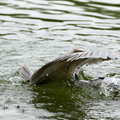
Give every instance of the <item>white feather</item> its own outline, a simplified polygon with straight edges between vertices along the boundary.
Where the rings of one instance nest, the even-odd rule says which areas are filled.
[[[107,56],[111,59],[115,59],[115,57],[112,52],[107,52]]]
[[[113,53],[113,54],[116,59],[120,59],[120,54],[116,53]]]
[[[103,59],[107,59],[107,56],[106,51],[101,51],[101,56],[99,56]]]
[[[101,51],[93,51],[93,57],[95,58],[99,58],[100,57]]]
[[[22,78],[23,79],[26,81],[29,81],[30,80],[33,73],[32,72],[27,64],[25,64],[21,67],[20,74],[20,75]]]

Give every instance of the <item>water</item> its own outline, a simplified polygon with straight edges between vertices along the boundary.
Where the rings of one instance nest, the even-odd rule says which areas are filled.
[[[120,44],[120,0],[113,1],[113,0],[104,1],[102,0],[66,0],[62,1],[48,0],[1,0],[0,3],[0,71],[0,119],[3,120],[10,119],[8,120],[13,120],[15,119],[20,120],[25,119],[23,120],[54,119],[67,119],[71,120],[84,119],[98,119],[102,120],[109,119],[120,119],[120,98],[113,95],[106,96],[106,94],[101,94],[101,90],[96,88],[89,88],[83,87],[77,88],[71,85],[70,81],[64,81],[64,80],[51,83],[49,85],[37,86],[32,86],[27,84],[23,82],[19,76],[20,67],[23,63],[27,63],[31,68],[34,71],[41,67],[41,66],[57,57],[71,51],[70,46],[74,45],[82,49],[87,51],[92,50],[106,50],[116,52],[120,52],[119,46]],[[103,62],[94,66],[88,66],[83,67],[84,74],[84,78],[90,80],[96,78],[100,76],[110,76],[110,80],[114,77],[114,81],[119,80],[113,76],[117,75],[115,74],[120,75],[119,68],[120,61],[116,60],[112,60],[114,61]]]

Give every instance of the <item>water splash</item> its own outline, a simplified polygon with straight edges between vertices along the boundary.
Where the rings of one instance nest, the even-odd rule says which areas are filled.
[[[106,96],[111,96],[111,93],[119,94],[120,90],[120,75],[115,75],[117,76],[109,77],[105,77],[105,78],[102,83],[100,87],[101,87],[101,95],[102,93]]]

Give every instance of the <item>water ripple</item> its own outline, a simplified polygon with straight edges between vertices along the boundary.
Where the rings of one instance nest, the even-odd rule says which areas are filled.
[[[120,11],[120,1],[118,0],[115,1],[111,0],[106,1],[102,0],[62,0],[60,1],[54,0],[2,0],[0,2],[0,68],[0,83],[1,93],[0,91],[1,99],[0,109],[1,113],[0,116],[4,119],[9,118],[16,119],[30,119],[32,118],[36,120],[41,118],[42,119],[75,119],[94,118],[103,119],[103,117],[109,117],[107,106],[102,104],[102,99],[104,99],[106,104],[108,100],[111,103],[110,108],[116,108],[117,114],[120,114],[120,110],[116,107],[118,103],[113,104],[115,97],[114,99],[101,96],[97,90],[93,89],[89,89],[83,88],[77,89],[62,85],[52,85],[37,87],[30,86],[22,82],[19,76],[19,69],[22,64],[27,62],[34,71],[46,63],[52,60],[60,55],[70,52],[70,46],[74,44],[84,50],[100,49],[109,51],[120,52]],[[98,75],[104,76],[108,74],[119,74],[119,61],[111,61],[98,64],[95,66],[88,66],[88,70],[92,71]],[[102,109],[96,109],[96,114],[95,116],[94,105],[91,101],[97,101],[99,107],[97,108],[104,107],[104,111],[108,114],[101,117]],[[110,119],[119,118],[119,116],[114,113],[110,111],[111,115]],[[95,76],[84,70],[86,76],[94,78]],[[88,112],[86,112],[87,106],[89,102],[91,105]],[[11,110],[15,112],[12,115],[10,111]]]

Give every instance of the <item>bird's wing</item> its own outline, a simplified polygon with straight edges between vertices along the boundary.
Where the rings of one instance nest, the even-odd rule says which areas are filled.
[[[88,58],[88,59],[92,58],[99,59],[100,58],[104,60],[116,59],[120,59],[120,54],[116,53],[114,53],[107,51],[92,51],[88,52],[77,52],[68,54],[62,57],[60,57],[56,60],[59,60],[57,61],[67,59],[67,63],[69,61],[76,61],[80,59],[84,59]]]
[[[48,79],[52,79],[53,80],[58,78],[63,77],[66,75],[70,74],[74,74],[76,70],[79,66],[82,66],[87,63],[92,62],[94,63],[94,61],[99,59],[104,60],[116,59],[120,59],[120,54],[118,54],[106,51],[91,51],[89,52],[79,51],[80,50],[73,52],[60,57],[56,59],[55,60],[48,63],[35,72],[32,77],[30,83],[33,84],[37,84],[43,82]]]

